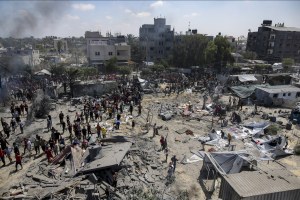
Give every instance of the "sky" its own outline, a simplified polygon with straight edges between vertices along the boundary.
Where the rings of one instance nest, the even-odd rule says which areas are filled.
[[[292,27],[300,27],[300,1],[227,1],[173,1],[169,0],[161,1],[150,1],[146,0],[142,1],[106,1],[102,0],[94,1],[43,1],[39,0],[31,1],[8,1],[2,0],[0,3],[0,37],[23,37],[32,36],[36,37],[53,36],[63,37],[84,36],[85,31],[99,31],[104,35],[109,30],[112,34],[119,33],[124,35],[131,34],[138,36],[140,27],[144,24],[154,24],[154,18],[161,17],[165,17],[167,24],[174,28],[177,33],[185,33],[189,27],[189,23],[191,29],[197,29],[199,33],[216,36],[220,31],[224,35],[230,35],[236,37],[243,35],[247,36],[248,29],[255,32],[264,19],[272,20],[273,24],[278,23],[285,23],[285,26]]]

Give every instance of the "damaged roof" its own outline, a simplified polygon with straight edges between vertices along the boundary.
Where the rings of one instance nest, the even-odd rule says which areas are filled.
[[[276,94],[274,93],[279,93],[296,92],[300,92],[300,88],[290,85],[277,85],[275,86],[266,85],[262,86],[257,86],[256,88],[272,94],[272,93]]]
[[[277,199],[297,199],[300,195],[300,180],[294,175],[285,170],[276,170],[268,172],[258,171],[244,171],[240,173],[231,174],[227,174],[227,175],[223,177],[227,183],[231,186],[240,197],[250,197],[264,195],[273,193],[272,199],[275,199],[275,197],[276,196],[282,198],[276,198]],[[283,194],[275,194],[280,193],[288,191],[284,197]],[[231,191],[229,191],[222,191],[226,193]],[[265,198],[258,198],[261,199],[267,199]],[[227,195],[223,193],[225,196]]]

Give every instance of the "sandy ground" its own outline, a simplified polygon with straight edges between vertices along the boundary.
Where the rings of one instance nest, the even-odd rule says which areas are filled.
[[[152,127],[147,134],[140,134],[142,130],[141,126],[145,125],[148,112],[148,108],[150,108],[150,115],[153,116],[151,125],[155,123],[159,126],[164,126],[159,131],[159,135],[168,136],[168,146],[170,149],[168,163],[172,155],[176,155],[179,160],[175,174],[175,181],[167,189],[168,193],[177,194],[187,191],[189,199],[205,199],[209,196],[205,195],[199,183],[198,179],[202,165],[202,161],[190,164],[179,164],[185,155],[188,157],[192,156],[191,150],[201,150],[202,146],[200,142],[189,135],[175,133],[175,131],[185,127],[191,130],[194,134],[201,135],[207,134],[212,129],[211,116],[203,117],[200,121],[192,120],[188,121],[180,116],[174,118],[169,121],[162,121],[158,116],[157,111],[161,104],[168,105],[183,104],[191,101],[195,107],[202,108],[202,101],[201,94],[196,94],[188,95],[186,94],[166,96],[159,94],[158,96],[152,95],[145,95],[142,103],[143,111],[141,116],[137,116],[137,109],[133,113],[137,125],[134,131],[130,129],[130,124],[122,123],[119,131],[108,134],[108,138],[111,135],[131,135],[152,138]],[[18,183],[20,179],[24,176],[29,166],[34,165],[47,158],[44,154],[37,157],[33,156],[29,156],[27,151],[24,157],[23,169],[16,172],[14,163],[0,168],[0,193],[7,192],[10,187]],[[276,160],[276,162],[263,162],[259,163],[260,167],[266,169],[280,169],[285,168],[300,177],[300,157],[293,155],[291,156]],[[29,126],[25,127],[23,135],[18,134],[12,135],[8,141],[11,146],[16,137],[26,136],[34,137],[37,133],[43,138],[48,140],[50,136],[50,132],[45,129],[46,125],[46,120],[36,120]],[[68,101],[67,104],[63,103],[61,105],[57,104],[57,108],[50,113],[53,119],[53,124],[56,129],[61,130],[58,124],[58,113],[62,111],[71,117],[71,122],[75,116],[75,112],[68,112],[69,105]],[[293,148],[295,144],[299,141],[300,132],[294,125],[290,131],[283,129],[280,134],[289,136],[289,148]],[[252,106],[245,106],[242,113],[242,121],[261,121],[260,114],[252,118],[246,116],[253,110]],[[2,109],[0,117],[4,117],[7,122],[9,122],[10,114],[9,109]],[[261,108],[265,113],[277,113],[280,108]],[[237,149],[241,149],[244,147],[243,142],[233,139],[233,143],[237,145]],[[216,123],[217,119],[216,117],[212,128],[219,129],[221,125]],[[228,95],[221,96],[221,101],[228,103]],[[160,137],[157,136],[153,139],[158,147]],[[163,152],[159,152],[161,161],[165,160],[165,156]],[[164,163],[166,170],[160,173],[167,175],[167,163]],[[211,199],[218,199],[217,192],[215,192]],[[83,107],[80,105],[75,108],[78,112]],[[285,124],[286,118],[277,118]],[[220,184],[216,181],[217,191]],[[121,116],[124,121],[126,113]],[[23,146],[21,146],[19,151],[23,152]],[[69,133],[65,132],[64,136],[67,137]],[[108,120],[107,123],[112,123],[112,120]],[[211,147],[205,146],[206,150]],[[6,163],[10,162],[6,158]],[[229,112],[226,116],[230,116]],[[16,132],[19,133],[19,128]]]

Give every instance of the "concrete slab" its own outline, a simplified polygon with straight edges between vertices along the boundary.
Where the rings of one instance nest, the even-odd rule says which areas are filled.
[[[113,144],[106,146],[102,146],[101,154],[104,156],[99,159],[97,159],[89,163],[87,163],[80,169],[79,169],[77,174],[94,172],[97,171],[109,168],[120,165],[121,162],[129,150],[131,146],[131,142],[126,142],[124,143]],[[89,151],[86,151],[85,154],[89,154]]]

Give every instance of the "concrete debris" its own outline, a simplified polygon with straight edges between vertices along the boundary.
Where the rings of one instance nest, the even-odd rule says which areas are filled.
[[[232,177],[235,181],[245,183],[244,179],[239,179],[238,174],[248,177],[248,173],[261,174],[268,174],[274,169],[279,168],[299,175],[298,157],[294,156],[292,161],[288,156],[294,154],[293,149],[299,137],[299,109],[291,111],[284,111],[280,108],[257,108],[258,104],[252,94],[242,99],[236,92],[228,91],[230,84],[225,81],[221,86],[213,73],[206,73],[205,77],[198,81],[199,77],[191,75],[187,78],[183,73],[169,73],[159,76],[155,76],[142,79],[136,76],[132,80],[128,77],[119,77],[115,75],[100,76],[90,81],[75,81],[71,92],[64,91],[61,99],[51,100],[38,90],[37,97],[28,103],[32,108],[27,117],[25,113],[20,116],[6,107],[4,112],[0,114],[4,134],[1,133],[1,153],[5,149],[5,159],[11,160],[8,153],[22,151],[22,171],[11,172],[17,174],[8,177],[21,177],[11,185],[2,175],[0,179],[9,184],[3,191],[0,199],[110,199],[114,200],[125,199],[217,199],[218,194],[212,192],[216,189],[221,193],[227,193],[217,189],[226,187],[222,181],[228,180],[229,185]],[[11,120],[11,115],[26,122],[25,115],[31,123],[23,131],[22,123],[11,122],[6,124],[7,119]],[[37,151],[38,140],[43,151]],[[216,181],[221,182],[221,187],[216,187]],[[47,116],[46,120],[33,118]],[[3,162],[5,166],[1,167],[1,171],[9,167]],[[47,161],[42,157],[46,153]],[[36,156],[31,150],[36,149]],[[113,79],[109,82],[100,81]],[[34,115],[37,111],[41,116]],[[285,97],[291,96],[285,93]],[[272,180],[271,176],[265,176]],[[19,103],[24,101],[20,98]],[[45,111],[43,105],[47,106]]]

